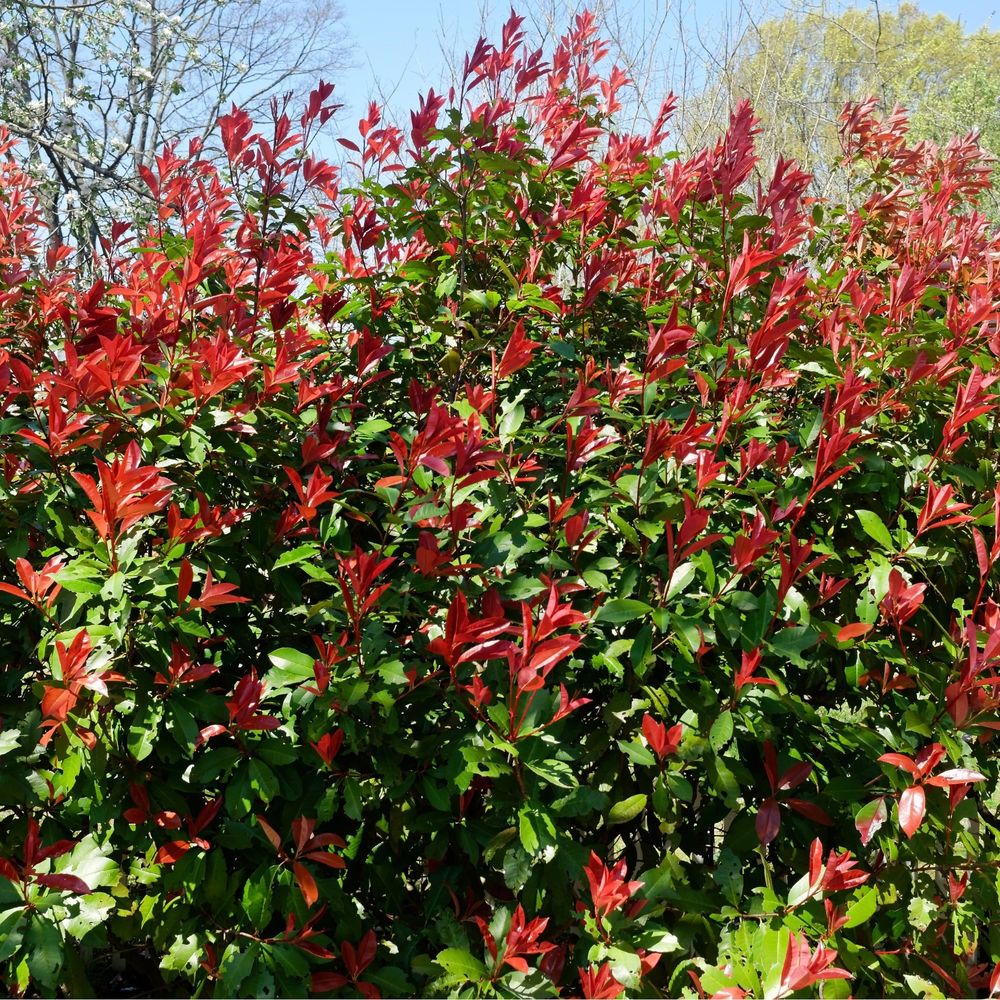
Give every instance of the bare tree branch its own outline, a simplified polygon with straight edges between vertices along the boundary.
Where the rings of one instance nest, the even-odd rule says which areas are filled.
[[[151,165],[158,150],[166,143],[210,134],[220,113],[235,101],[253,114],[265,112],[271,97],[288,90],[302,95],[322,77],[330,79],[346,64],[346,42],[341,31],[337,44],[330,44],[330,30],[342,17],[338,0],[114,0],[44,3],[39,0],[1,0],[0,5],[0,70],[8,82],[0,93],[0,122],[27,141],[24,162],[36,176],[56,242],[71,239],[85,252],[97,221],[132,213],[129,206],[146,195],[137,168]]]

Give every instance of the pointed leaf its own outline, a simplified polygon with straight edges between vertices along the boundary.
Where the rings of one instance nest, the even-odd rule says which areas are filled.
[[[898,814],[900,827],[909,839],[914,834],[921,824],[925,811],[926,796],[922,785],[913,785],[903,791],[900,797],[898,808]]]
[[[83,880],[76,876],[68,874],[49,874],[37,876],[34,881],[38,884],[60,891],[65,891],[83,895],[90,893],[92,889]]]
[[[882,547],[890,551],[894,548],[891,536],[887,527],[876,513],[868,510],[860,509],[854,511],[859,520],[864,531]]]
[[[879,797],[861,808],[855,816],[855,825],[860,835],[863,846],[867,845],[888,818],[888,811],[883,797]]]
[[[973,783],[986,780],[985,775],[973,770],[962,768],[957,768],[944,771],[928,779],[926,784],[942,787],[963,784]]]
[[[841,643],[846,642],[858,637],[865,635],[873,629],[874,625],[858,622],[843,626],[838,632],[837,637],[837,641]]]
[[[780,814],[778,802],[773,798],[769,798],[762,805],[757,814],[755,821],[755,828],[761,843],[766,845],[775,839],[780,829]]]
[[[307,908],[311,908],[318,898],[318,890],[315,881],[309,871],[301,863],[296,862],[293,866],[295,877],[303,898],[306,904]]]

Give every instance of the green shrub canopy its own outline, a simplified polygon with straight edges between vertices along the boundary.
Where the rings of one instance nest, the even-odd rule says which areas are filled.
[[[1000,729],[1000,490],[997,483],[1000,244],[975,209],[989,170],[973,139],[911,147],[901,113],[878,118],[872,101],[847,108],[841,129],[864,205],[851,211],[804,198],[808,177],[786,160],[766,184],[753,185],[755,118],[743,104],[716,145],[685,161],[668,151],[669,99],[647,133],[615,128],[622,73],[598,74],[606,49],[583,15],[548,56],[528,49],[513,15],[496,46],[481,42],[466,61],[459,93],[423,97],[406,134],[366,114],[345,176],[301,151],[333,109],[323,84],[295,123],[280,107],[263,130],[237,109],[220,120],[221,167],[198,148],[165,150],[144,178],[160,209],[147,228],[106,233],[101,282],[77,288],[66,247],[45,246],[37,203],[6,139],[0,181],[0,429],[3,463],[0,714],[0,968],[10,993],[89,995],[137,987],[165,995],[710,996],[965,996],[999,978],[996,730]]]

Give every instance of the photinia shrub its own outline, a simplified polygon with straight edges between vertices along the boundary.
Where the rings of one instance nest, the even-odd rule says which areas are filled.
[[[279,106],[265,128],[235,109],[219,121],[220,163],[198,147],[165,149],[144,179],[160,207],[152,221],[105,234],[99,282],[79,283],[67,248],[49,243],[11,141],[0,144],[0,438],[2,453],[0,628],[0,969],[14,995],[384,996],[961,996],[998,989],[1000,644],[1000,485],[997,481],[1000,243],[976,208],[989,169],[972,136],[941,148],[908,144],[903,113],[879,117],[872,101],[847,108],[841,130],[857,183],[854,209],[806,199],[807,176],[784,160],[768,183],[753,184],[755,117],[741,104],[718,143],[685,160],[668,150],[669,98],[650,129],[630,135],[615,126],[625,75],[599,72],[606,49],[584,14],[547,56],[525,46],[519,17],[468,56],[458,93],[423,96],[406,133],[366,113],[343,175],[306,152],[313,129],[332,114],[331,87],[320,84],[299,118]]]

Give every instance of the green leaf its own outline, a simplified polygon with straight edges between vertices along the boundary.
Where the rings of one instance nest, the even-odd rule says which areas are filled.
[[[43,913],[34,913],[32,917],[25,938],[27,961],[32,978],[42,987],[43,994],[53,994],[63,962],[63,943],[59,928],[52,920],[50,916]]]
[[[253,809],[256,799],[250,784],[248,763],[243,762],[230,777],[225,787],[224,796],[226,810],[233,816],[237,818],[245,817]]]
[[[193,973],[197,966],[202,949],[195,934],[176,935],[166,953],[161,959],[160,968],[169,971]]]
[[[281,554],[273,565],[273,569],[278,569],[305,561],[311,559],[319,553],[321,547],[316,543],[306,543]]]
[[[127,743],[129,751],[137,761],[142,761],[151,755],[159,734],[159,724],[163,711],[162,702],[154,701],[147,704],[134,718],[128,733]]]
[[[168,723],[164,730],[185,750],[190,750],[194,748],[198,735],[198,725],[191,713],[175,701],[167,704]]]
[[[10,729],[0,732],[0,757],[19,747],[20,734],[17,730]]]
[[[721,968],[709,966],[699,973],[699,979],[702,990],[708,995],[722,994],[724,990],[736,988],[736,979]],[[732,967],[726,965],[726,970]]]
[[[846,921],[844,926],[850,928],[863,924],[873,916],[877,908],[878,893],[876,887],[870,887],[863,891],[862,896],[848,906],[845,915]]]
[[[357,439],[363,439],[375,437],[383,432],[392,428],[393,424],[383,418],[374,418],[366,421],[355,428],[353,432],[353,437]]]
[[[250,878],[244,884],[242,895],[242,907],[247,917],[257,931],[261,931],[270,922],[273,904],[273,883],[271,869],[262,867]]]
[[[573,770],[566,762],[552,759],[548,760],[538,761],[525,760],[524,765],[553,785],[564,788],[573,788],[578,784]]]
[[[23,908],[23,901],[20,901],[21,905],[12,910],[7,910],[0,914],[0,962],[6,962],[20,947],[28,925],[28,914]]]
[[[498,428],[498,433],[503,446],[512,439],[522,425],[525,415],[524,407],[519,403],[504,409]]]
[[[76,897],[76,912],[62,921],[62,927],[65,933],[78,940],[83,939],[89,932],[98,927],[103,926],[116,904],[114,897],[105,893],[93,892],[84,896]]]
[[[789,908],[794,908],[800,905],[809,897],[811,889],[811,881],[809,873],[805,873],[789,889],[787,904]]]
[[[678,937],[664,928],[653,926],[645,928],[631,939],[635,947],[654,952],[663,953],[673,952],[681,947]]]
[[[868,535],[884,548],[891,551],[894,547],[890,533],[880,517],[874,512],[863,509],[857,509],[855,513],[860,521],[863,529]]]
[[[273,665],[272,669],[265,675],[265,680],[271,689],[283,688],[295,685],[314,677],[313,665],[315,657],[291,648],[281,648],[270,653],[268,657]]]
[[[694,790],[690,781],[681,774],[676,772],[667,772],[665,775],[667,785],[671,793],[682,801],[691,803],[694,799]]]
[[[596,621],[617,624],[627,622],[644,616],[651,613],[653,609],[650,605],[638,600],[626,598],[618,598],[609,601],[602,605],[596,616]]]
[[[805,666],[806,662],[801,655],[803,651],[815,645],[819,639],[819,632],[809,626],[792,626],[779,629],[767,644],[775,652],[797,666]]]
[[[910,900],[907,912],[908,923],[919,931],[925,931],[934,920],[938,911],[938,906],[930,900],[920,897],[915,897]]]
[[[613,511],[609,515],[610,520],[614,523],[626,540],[637,550],[641,547],[638,534],[629,522]]]
[[[102,887],[116,886],[120,878],[120,869],[111,856],[113,846],[109,843],[102,845],[97,843],[93,834],[89,834],[78,843],[71,852],[59,859],[56,868],[58,872],[71,874],[80,878],[93,890]]]
[[[639,631],[630,648],[630,658],[633,669],[639,672],[650,654],[652,647],[652,627],[647,623]]]
[[[650,750],[643,745],[634,742],[616,741],[618,748],[635,763],[641,766],[654,766],[656,763],[656,759]]]
[[[378,968],[371,967],[365,971],[364,979],[378,987],[383,997],[399,997],[412,996],[416,994],[413,984],[408,979],[404,970],[394,966],[382,966]]]
[[[207,750],[195,764],[191,772],[191,781],[196,784],[205,785],[211,784],[224,774],[228,773],[242,757],[240,750],[234,747],[218,747]]]
[[[435,962],[442,968],[448,981],[454,983],[470,981],[479,982],[487,978],[489,974],[485,965],[465,950],[456,948],[447,948],[438,953],[435,958]]]
[[[937,985],[927,978],[914,974],[904,974],[904,980],[907,986],[909,996],[922,998],[922,1000],[944,1000],[946,995]]]
[[[715,868],[712,874],[713,881],[718,885],[731,905],[738,906],[744,887],[744,880],[742,872],[743,864],[743,859],[729,847],[724,847],[719,854]]]
[[[440,299],[451,295],[456,289],[458,282],[458,276],[456,271],[452,271],[443,273],[437,283],[435,290],[436,297]]]
[[[526,809],[521,809],[519,816],[519,835],[521,843],[525,850],[530,854],[534,854],[538,851],[540,844],[538,836],[532,824],[531,820],[530,811]]]
[[[359,781],[353,777],[349,777],[343,780],[342,788],[344,799],[344,810],[347,816],[355,821],[359,821],[362,817],[363,805]]]
[[[245,951],[240,951],[236,942],[228,945],[219,964],[221,980],[220,984],[221,988],[215,995],[233,996],[239,996],[241,986],[254,967],[256,960],[259,946],[254,943]]]
[[[732,712],[727,710],[719,715],[712,724],[709,735],[709,742],[713,749],[718,752],[728,744],[734,734],[734,724]]]
[[[94,560],[87,558],[79,558],[69,563],[60,570],[55,577],[59,584],[68,591],[76,594],[91,595],[100,593],[104,585],[105,579],[105,569]]]
[[[265,803],[270,802],[279,790],[279,782],[272,769],[261,760],[254,758],[249,762],[249,780],[251,788],[255,791]]]
[[[504,879],[506,886],[515,892],[519,892],[531,876],[534,863],[534,859],[523,850],[518,843],[506,850],[503,859],[503,867]]]
[[[668,600],[677,595],[681,594],[690,584],[694,580],[697,570],[694,562],[686,562],[676,567],[671,575],[667,589],[666,598]]]
[[[305,562],[301,564],[301,570],[310,578],[317,581],[332,584],[336,583],[335,578],[321,566],[316,565],[310,562]]]
[[[646,806],[648,797],[646,794],[636,794],[618,802],[609,809],[606,821],[608,826],[616,825],[630,822],[640,815]]]
[[[641,971],[641,961],[639,957],[634,951],[612,946],[597,945],[591,948],[588,956],[591,961],[602,961],[606,960],[610,963],[612,976],[622,984],[634,990],[638,988]]]

